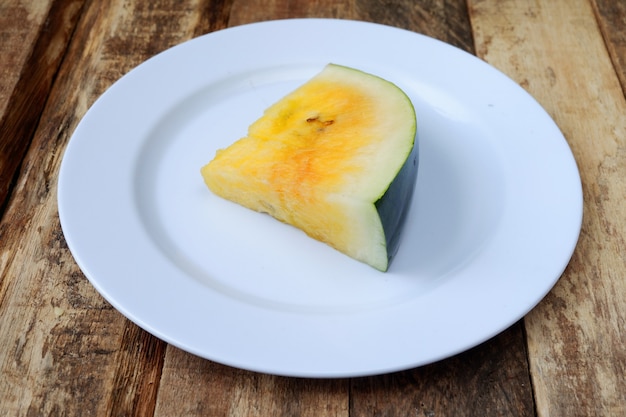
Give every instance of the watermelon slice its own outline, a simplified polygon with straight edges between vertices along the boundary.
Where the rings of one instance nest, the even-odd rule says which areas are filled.
[[[412,198],[417,175],[418,155],[415,111],[409,98],[400,88],[382,78],[340,65],[329,64],[317,75],[267,109],[262,116],[249,127],[247,135],[224,150],[218,150],[213,160],[200,170],[206,184],[213,193],[253,210],[266,213],[281,221],[299,228],[312,238],[326,243],[341,252],[381,271],[386,271],[399,246],[401,232]]]

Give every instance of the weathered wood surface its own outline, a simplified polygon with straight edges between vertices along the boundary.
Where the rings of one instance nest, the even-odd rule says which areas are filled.
[[[622,1],[599,0],[590,2],[593,8],[597,18],[599,26],[616,71],[621,83],[623,91],[626,93],[626,2]]]
[[[529,2],[482,0],[369,1],[202,0],[26,1],[9,0],[0,5],[0,74],[0,192],[0,293],[0,415],[88,415],[378,416],[497,416],[626,415],[626,300],[625,226],[626,210],[621,201],[626,192],[626,105],[624,100],[626,64],[626,8],[621,1],[551,0]],[[573,149],[581,171],[585,196],[585,216],[580,243],[564,276],[547,298],[523,320],[493,339],[463,354],[428,366],[388,375],[352,379],[318,380],[279,377],[238,370],[195,357],[154,338],[125,319],[97,294],[76,266],[63,240],[56,207],[56,180],[63,150],[78,122],[95,99],[120,76],[149,57],[184,40],[225,27],[257,21],[293,17],[331,17],[372,21],[409,29],[438,38],[477,55],[504,71],[534,95],[559,124]]]
[[[0,73],[0,208],[4,206],[10,186],[29,144],[44,106],[51,83],[62,58],[83,1],[69,1],[62,5],[56,5],[51,1],[39,1],[23,2],[15,0],[8,0],[0,3],[0,25],[3,29],[0,47],[1,60]]]

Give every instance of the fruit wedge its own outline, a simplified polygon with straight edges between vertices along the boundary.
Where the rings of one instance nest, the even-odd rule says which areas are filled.
[[[224,150],[218,150],[214,159],[200,170],[209,190],[220,196],[256,211],[267,213],[277,219],[300,229],[313,238],[326,243],[341,252],[381,271],[386,271],[399,246],[399,239],[412,198],[417,173],[418,155],[415,112],[410,100],[397,86],[379,77],[348,67],[329,64],[320,73],[267,109],[261,117],[249,127],[247,135]]]

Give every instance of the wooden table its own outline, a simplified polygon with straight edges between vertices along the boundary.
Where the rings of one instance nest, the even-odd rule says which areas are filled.
[[[257,0],[159,0],[3,0],[0,9],[0,414],[10,416],[194,415],[245,416],[626,416],[626,133],[626,3],[622,0],[389,0]],[[199,358],[168,345],[135,326],[104,301],[84,277],[67,248],[59,222],[56,199],[57,179],[63,150],[82,116],[101,93],[127,71],[155,54],[188,39],[224,28],[256,21],[297,17],[329,17],[372,21],[412,30],[443,40],[480,57],[510,76],[538,100],[561,128],[575,155],[582,176],[585,212],[579,244],[566,271],[550,294],[522,320],[490,341],[457,356],[423,367],[381,376],[322,380],[273,376],[235,369]]]

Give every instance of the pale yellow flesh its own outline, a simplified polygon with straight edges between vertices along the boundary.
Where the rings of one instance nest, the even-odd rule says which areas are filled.
[[[397,87],[379,78],[344,67],[329,65],[318,75],[266,110],[263,116],[249,127],[248,136],[219,151],[211,162],[202,168],[202,174],[207,185],[215,194],[254,210],[268,213],[277,219],[299,228],[312,237],[328,244],[349,256],[383,270],[387,268],[387,254],[384,233],[374,203],[384,193],[411,151],[415,134],[415,115],[410,101]]]

